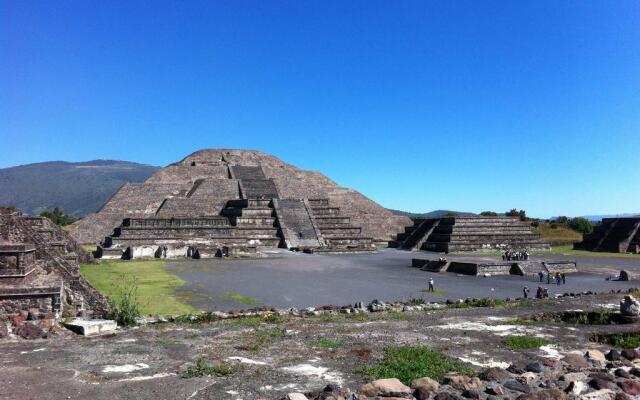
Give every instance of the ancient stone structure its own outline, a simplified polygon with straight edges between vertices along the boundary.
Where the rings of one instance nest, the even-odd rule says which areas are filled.
[[[557,262],[529,261],[518,261],[488,262],[484,260],[478,261],[470,260],[462,261],[433,260],[418,258],[412,259],[412,267],[419,268],[424,271],[433,272],[451,272],[459,274],[470,275],[492,276],[501,275],[536,275],[540,272],[546,275],[551,274],[552,276],[558,273],[574,273],[578,271],[576,262],[571,261]]]
[[[404,233],[400,234],[392,246],[410,250],[425,250],[441,252],[470,251],[486,248],[495,249],[516,249],[549,248],[549,244],[540,241],[539,235],[531,231],[531,227],[527,224],[522,222],[517,217],[495,217],[466,216],[462,217],[447,217],[435,219],[417,219],[413,226],[406,229]]]
[[[604,218],[601,224],[597,226],[591,234],[585,235],[582,242],[574,244],[574,249],[603,252],[640,253],[640,217],[628,217],[624,218]]]
[[[90,256],[80,248],[74,240],[56,225],[46,218],[26,216],[12,209],[0,209],[0,314],[15,314],[21,312],[35,312],[48,318],[64,313],[71,316],[83,312],[90,314],[102,314],[108,310],[108,305],[103,297],[79,275],[79,260],[91,260]]]
[[[412,222],[408,218],[395,215],[352,189],[342,188],[320,173],[301,170],[287,164],[272,156],[257,151],[217,150],[199,151],[159,171],[144,183],[124,185],[98,212],[83,219],[72,234],[81,243],[102,242],[97,252],[97,256],[117,258],[156,257],[207,257],[223,254],[254,254],[277,246],[314,252],[353,252],[374,250],[376,243],[386,243]]]

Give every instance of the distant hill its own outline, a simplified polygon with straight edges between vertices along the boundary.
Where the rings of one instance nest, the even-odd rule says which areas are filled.
[[[397,215],[406,216],[410,218],[440,218],[445,216],[449,214],[453,214],[459,216],[473,216],[477,214],[467,212],[463,212],[447,210],[435,210],[430,212],[424,213],[413,213],[399,210],[387,209],[391,212]]]
[[[102,160],[74,163],[59,161],[38,163],[0,169],[0,206],[13,206],[27,213],[38,214],[42,211],[56,207],[62,208],[64,212],[75,217],[82,217],[89,213],[97,211],[110,196],[123,184],[129,182],[142,182],[154,173],[158,167],[123,161]]]

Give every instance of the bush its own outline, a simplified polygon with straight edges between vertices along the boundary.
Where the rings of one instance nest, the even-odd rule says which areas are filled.
[[[593,232],[594,227],[592,223],[586,219],[581,217],[577,217],[570,220],[568,224],[569,228],[584,235],[589,234]]]
[[[128,279],[123,276],[121,285],[119,286],[117,295],[109,299],[112,310],[114,320],[121,326],[132,326],[136,324],[136,319],[141,316],[139,300],[138,299],[138,286],[136,281]]]
[[[467,375],[473,375],[475,371],[461,362],[450,358],[442,353],[432,351],[424,346],[406,346],[389,347],[384,350],[385,356],[378,364],[365,368],[365,372],[371,379],[392,378],[397,378],[405,384],[409,385],[415,379],[423,377],[428,377],[441,382],[446,374],[450,372],[456,372]]]
[[[496,212],[490,211],[483,211],[479,214],[482,216],[497,216],[498,214]]]
[[[51,211],[44,211],[39,215],[50,219],[51,221],[60,226],[63,226],[71,224],[76,221],[76,219],[66,214],[60,208],[56,207]]]

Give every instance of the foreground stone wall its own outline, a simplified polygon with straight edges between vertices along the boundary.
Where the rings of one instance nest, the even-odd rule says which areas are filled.
[[[36,271],[30,274],[30,280],[21,285],[17,282],[9,282],[0,285],[5,295],[9,295],[18,288],[23,287],[25,291],[36,290],[49,290],[56,287],[63,287],[60,303],[61,308],[66,308],[71,314],[83,311],[98,314],[103,314],[107,312],[109,307],[105,298],[98,292],[79,274],[79,261],[89,257],[72,238],[59,227],[46,218],[24,216],[20,213],[0,213],[0,241],[33,244],[36,249]]]

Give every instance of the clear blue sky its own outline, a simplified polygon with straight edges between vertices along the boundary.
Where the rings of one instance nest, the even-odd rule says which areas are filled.
[[[474,211],[522,208],[537,216],[640,212],[640,2],[636,1],[321,1],[32,1],[0,0],[0,167],[50,160],[120,159],[164,166],[198,149],[212,147],[260,149],[297,166],[321,171],[342,185],[355,188],[385,206],[412,211],[443,209]]]

